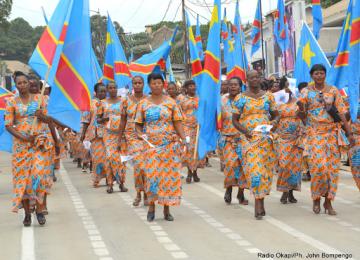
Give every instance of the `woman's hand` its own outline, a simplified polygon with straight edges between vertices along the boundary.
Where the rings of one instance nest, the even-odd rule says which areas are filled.
[[[35,140],[35,136],[31,135],[27,136],[23,135],[21,139],[25,142],[27,142],[31,144],[33,144]]]
[[[350,144],[350,147],[353,147],[355,144],[355,140],[353,134],[351,134],[348,136],[348,140]]]
[[[35,112],[35,116],[41,121],[45,123],[49,123],[49,118],[42,112],[44,111],[40,109]]]
[[[253,135],[252,136],[252,132],[248,131],[247,130],[244,134],[247,139],[251,139]]]

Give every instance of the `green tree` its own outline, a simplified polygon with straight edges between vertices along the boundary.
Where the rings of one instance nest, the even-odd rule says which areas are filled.
[[[27,63],[45,27],[36,27],[35,29],[31,27],[29,23],[22,18],[16,18],[10,22],[7,29],[0,28],[0,45],[1,55],[3,59],[18,60],[22,62]]]
[[[12,0],[0,0],[0,27],[4,27],[3,28],[8,26],[7,18],[8,18],[11,12],[12,6]]]

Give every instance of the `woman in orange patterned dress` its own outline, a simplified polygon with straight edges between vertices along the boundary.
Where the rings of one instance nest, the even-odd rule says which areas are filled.
[[[232,200],[232,191],[233,187],[238,187],[238,191],[237,198],[242,205],[248,205],[248,201],[244,195],[244,189],[248,187],[245,175],[244,174],[241,163],[241,159],[238,153],[239,149],[241,136],[238,130],[234,126],[232,122],[232,113],[233,111],[232,104],[234,100],[239,93],[243,83],[240,78],[234,77],[227,82],[228,86],[228,95],[223,95],[221,102],[222,118],[221,141],[219,145],[223,155],[224,173],[225,178],[224,181],[224,187],[226,190],[224,197],[225,203],[230,204]]]
[[[107,90],[109,97],[105,100],[101,102],[101,108],[97,110],[98,118],[98,123],[103,125],[105,127],[103,136],[106,150],[106,158],[107,182],[108,186],[107,190],[108,194],[113,193],[113,184],[115,180],[119,184],[119,188],[121,192],[126,192],[129,190],[125,187],[126,167],[125,163],[121,163],[121,156],[119,146],[119,133],[121,118],[121,113],[122,101],[121,97],[117,97],[117,87],[114,82],[110,82],[107,86]],[[126,145],[124,137],[121,144],[121,152],[126,152]]]
[[[135,187],[137,195],[133,203],[134,206],[139,206],[141,199],[141,192],[145,193],[144,194],[144,205],[148,206],[147,196],[145,190],[146,182],[144,159],[141,153],[142,148],[147,144],[142,140],[138,139],[135,129],[135,122],[136,110],[138,103],[146,97],[143,93],[144,82],[143,78],[139,76],[135,76],[132,80],[132,86],[135,94],[127,96],[124,100],[122,104],[120,129],[119,138],[119,143],[123,142],[123,134],[125,133],[126,142],[127,146],[127,155],[135,157],[132,160],[134,172],[134,179]]]
[[[46,114],[46,100],[39,95],[30,94],[29,89],[29,82],[26,75],[22,74],[15,77],[15,81],[19,96],[12,97],[7,100],[5,115],[5,125],[7,130],[14,136],[13,145],[13,157],[12,161],[13,183],[13,203],[12,212],[18,212],[18,209],[23,207],[25,212],[24,226],[31,226],[31,207],[36,205],[36,213],[37,219],[40,225],[44,225],[46,221],[45,217],[42,212],[43,208],[44,197],[47,192],[52,180],[49,180],[49,174],[52,164],[52,155],[53,143],[48,134],[49,130],[48,122],[50,121]],[[40,110],[37,109],[40,102]],[[36,117],[36,124],[33,123]]]
[[[306,117],[306,126],[307,134],[303,144],[303,156],[307,158],[311,175],[311,194],[313,201],[313,211],[316,215],[320,213],[320,203],[321,197],[325,197],[324,207],[326,212],[330,215],[337,215],[336,211],[332,207],[331,201],[335,199],[339,178],[339,174],[341,159],[341,153],[340,148],[349,145],[341,126],[341,121],[345,128],[351,143],[354,142],[349,126],[344,115],[346,111],[343,101],[336,87],[326,85],[325,81],[326,75],[326,69],[323,65],[317,64],[312,67],[310,73],[314,83],[310,84],[307,88],[303,89],[298,103],[301,116]],[[330,107],[337,109],[339,122],[335,122],[334,118],[326,109]]]
[[[178,95],[177,86],[174,82],[170,82],[168,85],[167,90],[166,90],[168,95],[170,95],[168,96],[175,100],[177,100]]]
[[[97,83],[94,87],[95,95],[90,108],[90,112],[86,112],[86,113],[82,119],[83,129],[81,136],[81,141],[87,140],[91,142],[91,149],[92,171],[92,179],[94,187],[98,187],[99,183],[102,179],[106,177],[107,170],[106,169],[107,164],[106,163],[105,144],[103,139],[104,129],[103,125],[97,123],[97,111],[101,104],[100,101],[106,98],[106,87],[101,83]]]
[[[279,123],[276,131],[277,137],[275,141],[275,149],[278,159],[278,164],[277,171],[278,169],[277,190],[283,193],[281,199],[280,198],[281,203],[286,204],[287,202],[296,203],[297,201],[293,194],[293,191],[301,191],[301,186],[302,168],[303,164],[302,159],[302,150],[299,146],[303,124],[298,114],[297,99],[293,97],[292,93],[286,86],[285,90],[289,95],[289,99],[288,103],[279,105],[278,109],[280,117]]]
[[[183,158],[183,165],[188,168],[188,174],[186,180],[187,183],[191,183],[192,179],[196,182],[199,182],[200,180],[197,173],[197,168],[203,168],[204,161],[199,161],[197,153],[194,157],[195,152],[197,129],[198,125],[196,115],[199,103],[199,98],[196,94],[196,83],[192,80],[188,80],[183,84],[187,94],[179,104],[184,116],[183,127],[186,136],[190,137],[194,142],[189,143],[187,151]]]
[[[247,73],[248,87],[246,91],[236,97],[233,103],[233,116],[232,120],[235,128],[243,134],[241,138],[239,149],[238,154],[241,154],[243,168],[249,188],[255,198],[255,219],[261,219],[265,216],[264,199],[270,193],[274,171],[276,156],[273,147],[273,143],[271,133],[263,126],[270,125],[276,127],[278,114],[274,98],[272,94],[261,89],[259,72],[252,70]],[[270,116],[275,120],[270,122]]]
[[[352,132],[354,136],[355,142],[354,146],[351,148],[349,156],[350,156],[350,162],[352,174],[356,184],[360,192],[360,105],[359,103],[357,115],[357,120],[351,124]]]
[[[183,116],[179,107],[173,99],[163,94],[164,82],[162,75],[153,73],[148,76],[148,82],[150,86],[152,95],[142,100],[138,105],[135,122],[138,136],[146,140],[151,148],[145,146],[146,155],[144,156],[146,165],[146,190],[150,206],[148,212],[147,219],[150,223],[155,217],[155,201],[164,206],[164,218],[168,221],[173,221],[174,219],[170,212],[169,206],[175,206],[180,204],[182,194],[181,179],[181,157],[181,150],[180,139],[190,141],[188,136],[186,139],[182,125]]]

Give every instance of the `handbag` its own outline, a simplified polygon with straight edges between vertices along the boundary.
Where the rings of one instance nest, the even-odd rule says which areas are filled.
[[[325,105],[325,108],[327,112],[333,119],[335,123],[341,122],[342,121],[340,117],[339,112],[335,105],[334,104],[336,100],[336,97],[334,97],[334,101],[331,106],[327,106],[323,96],[323,94],[324,93],[320,92],[320,97],[323,101]]]

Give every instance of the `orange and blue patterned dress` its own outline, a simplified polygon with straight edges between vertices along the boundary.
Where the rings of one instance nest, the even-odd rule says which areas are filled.
[[[341,161],[341,152],[340,148],[348,145],[348,141],[341,127],[341,123],[335,123],[333,119],[326,110],[318,91],[313,84],[302,90],[301,96],[299,100],[305,105],[307,111],[306,128],[306,135],[303,141],[303,156],[308,158],[307,159],[311,176],[311,195],[313,200],[319,199],[324,196],[332,200],[335,198],[338,186],[340,165]],[[325,98],[333,99],[335,105],[340,114],[346,114],[346,109],[341,96],[336,88],[331,86],[326,86],[326,89],[322,91]]]
[[[12,211],[17,213],[19,208],[22,208],[22,200],[29,200],[31,206],[37,203],[42,204],[45,194],[49,192],[49,188],[52,182],[51,173],[53,161],[53,141],[48,137],[49,130],[48,125],[37,120],[34,129],[32,129],[34,119],[35,119],[34,113],[36,109],[38,102],[40,102],[40,95],[34,95],[30,104],[23,104],[20,97],[12,97],[7,99],[5,114],[5,126],[14,128],[22,134],[27,136],[32,135],[36,136],[34,144],[30,144],[17,138],[13,138],[12,170],[13,178],[13,188]],[[46,107],[47,107],[46,98],[41,101],[41,108],[44,114],[48,113]]]
[[[106,160],[105,145],[103,137],[104,133],[104,127],[100,124],[97,123],[97,111],[101,104],[101,101],[97,99],[93,99],[91,105],[89,112],[85,112],[82,118],[82,123],[88,124],[88,127],[86,131],[85,140],[91,142],[91,153],[92,165],[93,169],[92,178],[94,186],[97,186],[101,180],[101,179],[106,178],[106,172],[107,174],[106,166],[107,168]]]
[[[198,160],[198,156],[194,159],[195,148],[196,142],[197,126],[197,122],[196,113],[198,108],[199,100],[197,96],[194,97],[184,96],[179,103],[181,109],[184,117],[183,126],[184,131],[186,136],[189,136],[191,141],[187,148],[186,153],[183,157],[183,166],[188,167],[191,171],[195,171],[198,168],[204,168],[204,160]]]
[[[104,136],[104,141],[106,150],[107,176],[107,181],[110,186],[114,181],[114,180],[118,183],[124,183],[126,175],[126,164],[121,162],[121,154],[126,152],[126,144],[124,139],[121,145],[121,153],[118,148],[119,136],[119,130],[121,118],[121,114],[122,100],[120,100],[116,103],[112,104],[107,101],[101,101],[104,113],[104,118],[109,118],[109,122],[105,123]]]
[[[271,93],[267,93],[256,99],[242,94],[238,95],[233,102],[233,113],[240,115],[239,123],[249,131],[252,135],[251,140],[242,135],[240,142],[241,151],[236,152],[241,155],[243,168],[249,188],[256,199],[261,199],[270,193],[276,158],[275,152],[273,146],[273,142],[271,134],[267,133],[255,133],[253,130],[259,125],[270,125],[270,112],[276,111],[276,106],[274,98]]]
[[[147,137],[149,142],[155,146],[155,148],[146,147],[147,152],[145,157],[146,171],[146,191],[149,202],[155,202],[157,199],[159,204],[163,205],[172,206],[180,204],[182,194],[181,175],[181,148],[178,135],[175,130],[173,121],[182,121],[183,117],[180,109],[176,102],[169,97],[165,97],[161,104],[154,104],[147,98],[143,99],[138,105],[135,122],[144,125],[144,133]]]
[[[122,104],[122,116],[125,116],[127,118],[127,122],[125,130],[125,136],[127,147],[127,151],[129,155],[133,155],[134,157],[132,161],[134,170],[134,176],[135,188],[137,192],[145,191],[145,182],[146,178],[145,173],[145,168],[143,155],[140,151],[147,145],[144,141],[139,139],[135,131],[135,121],[136,111],[138,103],[133,96],[127,96]]]
[[[224,188],[234,187],[238,186],[241,188],[248,188],[247,182],[241,164],[241,160],[238,153],[241,149],[240,145],[240,140],[241,136],[238,130],[233,126],[232,119],[232,114],[233,110],[232,105],[233,100],[230,99],[229,95],[224,95],[221,100],[222,104],[222,124],[221,135],[219,143],[219,148],[222,152],[224,167],[224,174],[225,178],[224,181]]]
[[[352,174],[356,184],[360,192],[360,124],[359,113],[358,116],[357,121],[351,124],[352,131],[355,141],[355,146],[351,148],[350,153],[350,161]]]
[[[278,106],[278,110],[280,118],[276,131],[277,136],[274,145],[278,160],[278,165],[277,169],[278,173],[277,186],[277,190],[281,192],[288,192],[291,190],[301,191],[302,163],[302,150],[299,146],[299,141],[301,137],[303,126],[301,119],[297,115],[298,107],[295,101],[291,103],[283,104]]]

